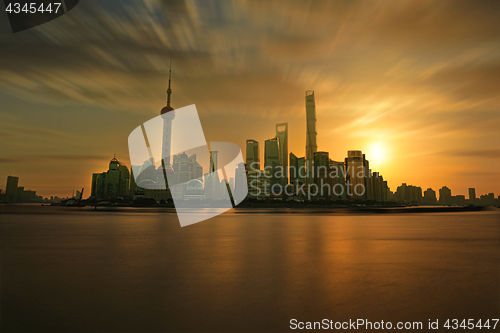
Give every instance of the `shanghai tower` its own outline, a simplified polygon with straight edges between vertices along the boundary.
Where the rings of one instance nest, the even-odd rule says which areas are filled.
[[[316,119],[315,104],[314,91],[308,90],[306,93],[306,164],[308,179],[308,184],[311,176],[309,171],[312,169],[314,158],[314,153],[317,152],[317,146],[316,139],[317,135],[316,128]]]

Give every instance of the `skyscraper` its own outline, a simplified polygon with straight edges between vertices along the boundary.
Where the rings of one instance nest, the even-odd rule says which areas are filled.
[[[15,201],[16,196],[18,187],[19,179],[18,177],[12,176],[8,176],[7,178],[6,191],[6,201]]]
[[[9,196],[14,196],[16,193],[18,187],[19,179],[18,177],[12,176],[8,176],[7,178],[6,191],[6,195]]]
[[[216,172],[218,169],[218,151],[210,151],[210,172]]]
[[[189,156],[184,152],[183,153],[177,154],[173,156],[173,161],[172,166],[174,171],[173,176],[174,182],[175,184],[186,183],[194,179],[199,179],[203,177],[203,169],[196,159],[196,153]]]
[[[371,184],[372,196],[370,200],[373,200],[377,202],[382,202],[383,190],[383,178],[380,174],[379,172],[373,172],[373,175],[370,181]]]
[[[328,152],[315,152],[314,155],[314,166],[313,175],[314,183],[320,186],[321,181],[323,181],[323,183],[326,183],[328,178],[329,170],[330,163],[329,154]]]
[[[476,195],[475,188],[470,188],[468,189],[469,197],[469,202],[470,204],[474,204],[476,200]]]
[[[292,193],[297,193],[297,189],[301,187],[304,184],[306,175],[305,161],[305,157],[297,157],[295,154],[291,153],[289,154],[290,176],[290,184],[292,184]]]
[[[108,199],[112,198],[125,197],[129,195],[130,175],[128,167],[121,161],[117,160],[116,156],[110,161],[108,171],[101,173],[96,173],[92,174],[91,197],[98,198],[104,198]]]
[[[241,163],[240,163],[235,171],[234,185],[232,189],[232,193],[233,197],[239,198],[243,198],[245,196],[244,191],[247,185],[246,182],[247,181],[246,174],[245,166]]]
[[[206,197],[214,200],[218,200],[222,199],[223,191],[226,189],[221,187],[225,182],[224,178],[222,183],[219,177],[218,168],[218,151],[210,151],[210,167],[209,174],[205,178],[205,187],[206,185],[205,193]]]
[[[397,187],[396,193],[394,195],[394,200],[401,203],[406,204],[417,205],[422,203],[422,188],[404,183],[401,186]]]
[[[294,182],[294,181],[298,180],[298,159],[296,155],[292,153],[290,153],[289,156],[290,176],[290,183]]]
[[[329,198],[332,194],[332,190],[333,180],[330,176],[330,162],[329,153],[320,151],[314,153],[314,164],[313,175],[314,183],[318,186],[319,190],[318,196],[325,198]]]
[[[365,166],[365,159],[361,151],[355,150],[357,151],[348,151],[348,155],[345,160],[346,176],[346,184],[349,184],[347,190],[348,195],[349,199],[358,200],[365,200],[366,189],[365,178],[366,173]]]
[[[313,164],[314,154],[317,150],[317,146],[316,139],[317,135],[316,128],[316,119],[315,104],[314,91],[310,90],[306,92],[306,163],[309,170]],[[311,183],[310,174],[310,170],[307,171],[308,177],[308,183]]]
[[[366,158],[365,154],[362,155],[363,159],[363,163],[364,181],[365,189],[364,200],[373,200],[373,192],[371,180],[371,172],[369,166],[369,162]],[[383,183],[383,178],[379,181]]]
[[[264,158],[265,170],[270,172],[271,176],[270,186],[277,184],[281,184],[281,177],[282,173],[279,169],[280,164],[279,153],[279,147],[278,138],[273,138],[265,141],[265,147]]]
[[[279,148],[278,139],[276,138],[272,138],[265,141],[264,162],[264,167],[270,167],[274,165],[279,165]]]
[[[283,168],[284,173],[281,181],[281,185],[284,186],[288,183],[288,123],[281,123],[276,125],[276,138],[278,138],[279,148],[279,156],[280,164]]]
[[[251,168],[256,170],[260,169],[259,147],[259,145],[258,141],[250,139],[249,138],[246,142],[246,161],[245,161],[247,169],[250,170]]]
[[[447,186],[443,186],[440,190],[439,188],[439,203],[442,205],[450,205],[452,200],[451,189],[450,190]]]
[[[423,200],[425,204],[436,204],[437,202],[436,192],[431,188],[428,188],[424,193],[424,195]]]
[[[330,173],[333,177],[332,182],[332,195],[333,193],[332,199],[336,200],[341,199],[346,199],[345,180],[345,163],[337,161],[331,160],[329,161],[330,167]]]

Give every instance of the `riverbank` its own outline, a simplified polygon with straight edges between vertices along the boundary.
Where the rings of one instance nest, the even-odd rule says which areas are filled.
[[[353,206],[322,206],[308,205],[291,207],[274,205],[261,205],[257,206],[238,206],[230,211],[236,214],[243,213],[247,214],[264,212],[267,214],[340,214],[395,214],[418,213],[447,213],[489,211],[496,211],[500,212],[499,208],[491,206],[387,206],[363,206],[359,205]],[[78,207],[56,206],[33,204],[0,204],[0,214],[61,214],[59,213],[73,214],[83,212],[97,212],[136,213],[176,213],[175,207],[164,207],[160,206],[144,207],[120,206],[99,206],[95,207],[91,206]]]

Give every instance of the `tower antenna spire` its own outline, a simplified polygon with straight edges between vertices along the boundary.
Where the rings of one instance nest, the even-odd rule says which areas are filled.
[[[170,107],[171,95],[171,66],[172,62],[170,58],[170,63],[169,76],[169,80],[167,92],[167,107]]]

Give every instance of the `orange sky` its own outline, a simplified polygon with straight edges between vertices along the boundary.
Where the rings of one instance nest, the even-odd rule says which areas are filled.
[[[62,17],[36,28],[13,34],[5,20],[0,21],[0,182],[0,188],[4,189],[7,175],[20,176],[20,185],[44,195],[70,196],[72,190],[85,187],[88,195],[92,172],[104,172],[114,153],[129,165],[127,137],[134,128],[157,115],[164,104],[169,58],[173,60],[173,106],[177,108],[196,103],[207,140],[235,142],[244,150],[244,140],[251,138],[261,142],[274,136],[276,123],[289,122],[289,151],[301,157],[305,149],[305,90],[315,90],[317,111],[318,150],[328,151],[332,159],[343,160],[348,150],[363,150],[374,168],[382,173],[394,192],[402,182],[436,190],[445,184],[452,189],[452,194],[466,194],[467,187],[476,187],[478,194],[493,192],[500,195],[500,37],[499,2],[435,1],[241,1],[125,1],[115,2],[85,1]]]

